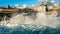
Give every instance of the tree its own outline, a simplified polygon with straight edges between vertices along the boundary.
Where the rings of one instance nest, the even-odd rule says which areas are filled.
[[[46,3],[46,10],[45,8],[46,12],[48,12],[48,8]]]
[[[46,7],[46,12],[48,12],[47,1],[49,0],[37,0],[43,4],[41,5],[47,6]],[[45,4],[46,4],[47,5],[45,5]]]
[[[11,8],[9,4],[8,6],[9,10]]]
[[[25,8],[23,9],[24,13],[31,12],[33,11],[30,10],[33,10],[29,8]]]

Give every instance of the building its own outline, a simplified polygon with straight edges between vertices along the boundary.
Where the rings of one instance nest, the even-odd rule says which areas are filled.
[[[19,12],[19,9],[17,8],[15,8],[8,6],[8,8],[6,7],[0,7],[0,20],[5,18],[3,17],[5,16],[7,16],[5,17],[9,19],[13,14],[14,13]]]
[[[50,6],[52,5],[47,6],[48,8],[48,12],[46,12],[46,5],[36,5],[38,6],[35,5],[30,8],[36,11],[41,12],[42,12],[50,14],[55,10],[60,14],[60,6]]]
[[[36,11],[41,12],[47,12],[45,10],[46,6],[42,5],[43,6],[38,5],[36,6],[32,6],[31,8]]]

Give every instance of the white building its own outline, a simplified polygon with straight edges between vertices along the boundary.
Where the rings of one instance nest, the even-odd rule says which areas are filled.
[[[43,4],[42,6],[38,5],[36,6],[32,6],[31,8],[36,11],[43,12],[45,12],[45,6]]]

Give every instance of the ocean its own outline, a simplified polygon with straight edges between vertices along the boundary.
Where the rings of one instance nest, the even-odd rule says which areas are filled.
[[[16,27],[12,28],[7,27],[3,26],[0,26],[0,34],[60,34],[60,28],[58,26],[57,28],[45,27],[45,26],[41,28],[37,28],[36,26],[36,28],[34,27],[30,28],[32,27],[27,27],[25,28],[21,26]]]

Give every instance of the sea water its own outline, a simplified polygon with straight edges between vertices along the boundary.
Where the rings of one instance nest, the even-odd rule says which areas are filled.
[[[29,15],[25,14],[27,13],[17,14],[8,20],[7,21],[5,20],[1,21],[0,24],[0,34],[60,34],[60,17],[55,17],[59,14],[55,11],[52,11],[54,12],[50,15],[46,15],[45,13],[41,13],[39,12],[35,15],[33,14]]]

